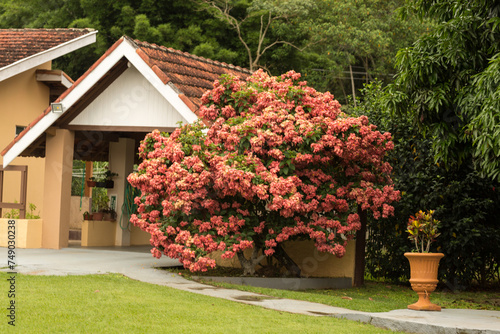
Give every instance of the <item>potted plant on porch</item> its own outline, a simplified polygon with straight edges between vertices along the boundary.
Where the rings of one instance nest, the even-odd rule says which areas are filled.
[[[114,187],[114,183],[113,178],[117,176],[118,176],[118,174],[113,172],[107,167],[105,167],[105,171],[104,173],[100,173],[97,177],[93,177],[89,178],[89,181],[94,180],[95,182],[94,186],[100,188],[106,188],[110,189]]]
[[[118,174],[113,172],[106,167],[106,171],[98,178],[97,183],[97,187],[107,188],[110,189],[114,187],[114,183],[113,178],[117,176],[118,176]]]
[[[93,213],[93,220],[98,221],[99,221],[103,220],[104,212],[104,210],[108,208],[109,202],[109,198],[106,194],[102,192],[98,192],[96,196],[92,199]]]
[[[96,177],[90,177],[87,181],[87,186],[90,187],[96,187],[97,182],[95,178]]]
[[[83,219],[89,221],[89,220],[93,220],[93,216],[92,213],[87,212],[89,211],[85,211],[83,215]]]
[[[108,169],[105,173],[104,175],[104,179],[105,187],[106,188],[110,189],[114,187],[114,183],[113,178],[117,176],[118,176],[118,174],[113,172]]]
[[[408,252],[403,255],[409,260],[411,273],[410,280],[412,288],[419,295],[419,299],[415,304],[408,305],[408,309],[430,311],[440,311],[441,307],[430,302],[430,295],[435,289],[438,282],[437,278],[439,262],[444,255],[443,253],[433,253],[429,252],[431,243],[441,234],[438,233],[439,221],[432,217],[434,211],[430,209],[427,213],[421,210],[413,216],[410,216],[407,229],[410,239],[414,242],[416,252]]]
[[[110,221],[115,221],[117,215],[115,211],[109,207],[102,210],[103,214],[103,219],[101,220]]]

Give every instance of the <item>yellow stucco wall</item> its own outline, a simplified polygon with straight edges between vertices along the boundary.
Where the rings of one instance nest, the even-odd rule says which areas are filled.
[[[300,267],[302,276],[307,277],[354,277],[355,253],[355,240],[348,243],[344,257],[340,258],[330,254],[317,251],[312,241],[294,241],[284,243],[283,247],[287,253],[295,262]],[[217,265],[231,267],[240,268],[240,263],[236,256],[231,259],[220,259],[221,252],[215,252],[210,257],[216,260]],[[250,251],[244,252],[248,258],[250,255]]]
[[[81,230],[82,226],[83,217],[83,213],[87,211],[91,213],[90,203],[89,205],[90,199],[89,197],[72,196],[71,199],[70,217],[69,228],[72,229],[76,229]]]
[[[42,228],[42,223],[43,223],[41,219],[16,219],[15,222],[15,248],[41,248]],[[8,236],[9,238],[8,228],[9,224],[8,223],[9,219],[0,218],[0,247],[8,247]]]
[[[302,275],[306,277],[310,276],[315,277],[354,277],[355,241],[349,242],[346,249],[346,253],[341,259],[332,254],[319,252],[315,247],[313,241],[296,241],[294,242],[285,243],[283,247],[287,253],[297,264],[301,269]]]
[[[115,238],[116,222],[104,221],[82,221],[82,229],[81,246],[85,247],[94,246],[115,246]]]
[[[35,73],[37,69],[51,69],[51,61],[33,69],[26,71],[15,76],[0,82],[0,151],[4,149],[14,138],[16,125],[25,126],[31,122],[48,107],[50,89],[44,84],[36,81],[36,75]],[[28,180],[27,203],[31,203],[35,204],[37,208],[34,213],[39,213],[43,217],[44,158],[16,158],[10,165],[28,165]],[[20,199],[19,189],[20,189],[20,172],[7,172],[5,176],[4,191],[4,201],[13,202]],[[3,164],[3,157],[0,156],[0,163]]]
[[[150,245],[151,234],[147,233],[148,232],[143,231],[138,227],[131,225],[130,240],[130,245]]]
[[[71,197],[71,187],[73,162],[74,132],[66,129],[57,129],[53,135],[46,134],[46,151],[44,180],[47,185],[44,189],[43,194],[43,200],[45,211],[43,218],[44,222],[42,236],[42,244],[43,248],[59,249],[68,246]]]

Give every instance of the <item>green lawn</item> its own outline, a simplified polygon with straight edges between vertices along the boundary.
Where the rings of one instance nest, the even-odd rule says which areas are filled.
[[[405,309],[408,305],[417,301],[418,297],[416,293],[411,290],[409,286],[370,281],[366,281],[364,287],[359,288],[324,290],[290,291],[284,290],[260,288],[222,283],[206,282],[205,283],[228,288],[259,293],[280,298],[303,300],[356,310],[370,312],[383,312],[398,309]],[[433,292],[430,300],[444,308],[474,309],[495,310],[500,311],[500,293],[498,290],[492,291],[478,291],[470,292],[442,290]],[[185,276],[189,273],[184,272]]]
[[[318,317],[290,314],[205,296],[132,280],[117,274],[78,276],[40,276],[16,275],[16,328],[7,325],[8,290],[7,273],[0,272],[0,333],[138,333],[324,333],[390,333],[385,330],[361,323],[328,317]]]

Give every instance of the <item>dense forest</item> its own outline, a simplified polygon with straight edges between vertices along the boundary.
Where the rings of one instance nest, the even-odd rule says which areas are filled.
[[[109,47],[123,35],[251,69],[263,68],[275,76],[292,69],[303,74],[310,85],[321,91],[330,90],[341,103],[347,103],[349,95],[353,95],[353,83],[357,90],[365,83],[377,78],[387,82],[394,73],[393,63],[397,50],[410,45],[429,28],[429,24],[414,18],[402,19],[398,9],[404,4],[404,0],[218,0],[160,1],[147,0],[0,0],[0,28],[93,28],[99,31],[97,43],[58,60],[56,65],[76,80]]]

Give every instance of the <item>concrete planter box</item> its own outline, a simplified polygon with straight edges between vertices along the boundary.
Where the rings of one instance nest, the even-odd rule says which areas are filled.
[[[15,228],[15,234],[16,248],[42,248],[42,227],[43,219],[16,219]],[[12,219],[0,218],[0,247],[8,247],[8,221]]]
[[[131,224],[130,240],[130,244],[131,246],[140,245],[150,245],[151,234],[141,230],[140,228]]]
[[[350,287],[352,287],[352,277],[354,277],[355,245],[354,241],[348,243],[345,256],[338,258],[333,254],[319,252],[316,248],[313,241],[309,240],[301,241],[288,241],[283,243],[283,247],[286,252],[295,262],[300,268],[303,275],[307,277],[324,278],[341,278],[343,282],[346,278],[351,280]],[[229,259],[221,259],[221,251],[210,253],[211,258],[215,259],[218,266],[226,267],[241,268],[240,263],[236,256]],[[245,255],[248,259],[251,253],[252,249],[246,249]]]
[[[352,288],[352,278],[347,277],[329,278],[272,278],[250,277],[225,277],[203,276],[193,276],[193,278],[217,282],[223,282],[233,284],[276,289],[293,290],[322,289],[337,289]]]
[[[81,246],[87,247],[90,246],[114,246],[115,244],[116,222],[112,221],[83,221],[82,223]]]

